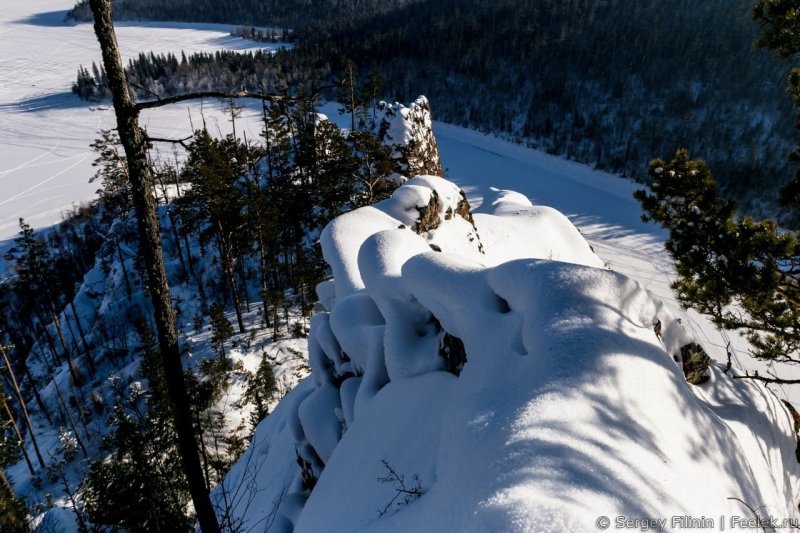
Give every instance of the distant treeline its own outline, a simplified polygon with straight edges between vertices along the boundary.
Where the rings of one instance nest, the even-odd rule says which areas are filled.
[[[302,84],[308,80],[318,80],[330,76],[330,69],[324,66],[302,67],[295,65],[290,52],[285,50],[273,51],[237,52],[221,50],[213,53],[183,54],[179,57],[172,54],[142,54],[128,63],[127,71],[132,91],[139,99],[178,94],[189,91],[224,89],[232,90],[241,89],[274,92],[280,88]],[[102,67],[93,63],[91,69],[80,66],[77,78],[72,87],[74,93],[86,100],[102,100],[110,97],[106,85],[106,75]]]
[[[127,0],[114,2],[114,14],[117,19],[131,19],[222,23],[267,26],[294,27],[308,24],[312,21],[359,17],[370,17],[393,10],[400,7],[418,3],[423,0],[220,0]],[[68,14],[69,18],[78,21],[92,21],[88,0],[79,0]]]
[[[138,83],[158,85],[169,93],[190,77],[206,78],[209,85],[250,85],[252,76],[267,76],[256,83],[270,85],[276,72],[285,77],[322,77],[343,69],[345,58],[354,60],[363,75],[376,71],[386,80],[386,97],[403,101],[423,93],[431,99],[437,119],[499,134],[616,173],[644,179],[646,164],[653,156],[670,155],[679,147],[689,147],[693,156],[706,159],[722,183],[725,193],[743,200],[748,210],[758,211],[760,199],[772,200],[779,186],[792,176],[785,156],[792,148],[794,113],[784,87],[788,67],[764,51],[753,49],[752,42],[759,29],[750,16],[751,0],[658,1],[654,0],[522,0],[431,0],[376,3],[330,2],[294,0],[258,2],[258,7],[248,12],[244,1],[225,3],[225,17],[216,13],[224,8],[191,1],[194,19],[231,21],[239,6],[246,11],[236,23],[292,23],[295,48],[277,57],[257,53],[236,59],[224,54],[193,59],[203,72],[191,75],[179,67],[174,75],[157,72],[152,80],[140,77]],[[125,16],[140,4],[151,6],[151,17],[169,18],[189,2],[125,0]],[[139,59],[157,65],[161,60]],[[147,71],[143,64],[131,68]],[[339,15],[314,16],[323,12]]]

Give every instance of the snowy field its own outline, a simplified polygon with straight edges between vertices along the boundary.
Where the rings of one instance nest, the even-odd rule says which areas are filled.
[[[99,48],[91,24],[70,25],[63,20],[75,0],[30,0],[4,3],[0,19],[0,179],[0,242],[16,234],[19,217],[24,217],[35,227],[41,227],[59,220],[63,210],[92,196],[97,187],[87,181],[93,174],[92,163],[94,156],[89,145],[98,135],[98,130],[112,128],[115,123],[112,112],[106,105],[88,104],[71,93],[71,85],[81,64],[90,68],[92,61],[100,62]],[[117,31],[125,62],[142,52],[175,53],[207,52],[223,49],[246,51],[275,46],[229,36],[233,26],[208,24],[149,23],[119,23]],[[189,106],[175,106],[145,116],[144,121],[153,133],[183,135],[190,133],[190,110],[197,125],[200,120],[200,103]],[[214,130],[217,122],[223,130],[228,126],[215,101],[205,102],[204,114]]]
[[[64,209],[92,197],[97,185],[89,183],[94,155],[89,147],[101,128],[114,127],[113,113],[105,106],[83,102],[69,91],[79,65],[99,61],[99,50],[90,24],[71,26],[62,21],[73,0],[42,0],[8,3],[0,17],[0,34],[3,44],[0,50],[0,252],[15,234],[20,216],[39,228],[58,221]],[[463,128],[437,123],[435,129],[448,177],[467,191],[474,206],[493,188],[520,190],[536,204],[550,205],[567,215],[611,268],[632,277],[676,308],[669,287],[671,266],[663,248],[664,232],[640,221],[640,208],[630,195],[638,186],[626,180]],[[164,23],[122,23],[117,30],[126,59],[142,51],[186,53],[220,49],[251,50],[264,45],[229,36],[230,26]],[[142,118],[153,135],[176,137],[188,135],[203,113],[212,130],[228,131],[230,126],[216,101],[158,109]],[[715,331],[706,320],[691,313],[685,320],[718,360],[724,361],[728,336]],[[743,367],[754,367],[744,353],[746,343],[735,337],[731,340],[735,360]],[[253,105],[245,113],[249,137],[255,138],[259,129],[258,111]],[[800,401],[800,392],[786,391],[795,402]],[[322,110],[335,119],[334,106]],[[436,102],[431,102],[435,116]]]

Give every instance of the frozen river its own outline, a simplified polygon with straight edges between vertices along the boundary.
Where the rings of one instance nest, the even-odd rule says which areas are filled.
[[[113,128],[115,124],[113,113],[105,106],[84,102],[70,92],[80,64],[89,67],[93,61],[100,63],[99,49],[91,24],[72,25],[64,21],[66,11],[74,4],[73,0],[28,0],[4,3],[0,18],[0,241],[6,240],[17,232],[19,218],[23,217],[38,228],[59,220],[63,210],[94,195],[96,185],[88,182],[94,171],[91,164],[95,156],[88,145],[98,137],[97,130]],[[248,50],[263,48],[264,44],[229,36],[230,26],[210,24],[152,23],[120,23],[116,29],[125,61],[141,52],[167,53],[213,51],[221,49]],[[199,116],[198,104],[158,110],[143,117],[150,129],[166,135],[190,134],[189,111]],[[219,122],[223,131],[227,125],[223,115],[216,108],[216,102],[207,102],[204,110],[207,120]]]

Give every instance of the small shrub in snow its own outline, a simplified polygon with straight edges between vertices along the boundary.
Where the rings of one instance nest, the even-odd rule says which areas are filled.
[[[249,378],[247,388],[245,392],[244,399],[255,404],[255,410],[252,415],[252,422],[254,427],[264,418],[268,415],[268,404],[273,398],[277,391],[277,384],[273,370],[265,351],[256,373]]]
[[[421,497],[423,493],[420,478],[416,473],[412,477],[412,483],[407,486],[405,482],[405,476],[397,473],[393,466],[389,463],[387,458],[383,458],[382,463],[387,472],[385,476],[377,478],[379,482],[393,485],[395,490],[394,496],[378,514],[383,517],[394,505],[399,506],[408,505]]]
[[[304,338],[308,336],[308,329],[303,321],[297,321],[293,323],[292,330],[292,336],[296,338]]]
[[[59,444],[59,451],[64,461],[69,462],[76,455],[78,446],[77,440],[73,433],[63,428],[59,428],[58,440]]]

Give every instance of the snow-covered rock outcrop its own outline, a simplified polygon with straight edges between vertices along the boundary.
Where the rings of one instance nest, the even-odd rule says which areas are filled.
[[[251,446],[214,496],[242,524],[266,524],[271,531],[591,531],[598,517],[750,516],[742,501],[763,515],[797,519],[800,470],[795,454],[798,441],[790,414],[773,394],[757,384],[732,378],[715,365],[706,370],[708,380],[698,387],[685,382],[681,349],[695,341],[671,312],[633,280],[608,270],[567,218],[553,209],[532,205],[524,196],[504,190],[485,200],[480,213],[472,213],[458,186],[440,178],[424,176],[407,181],[389,200],[340,216],[325,229],[320,240],[334,279],[318,287],[321,305],[313,320],[309,345],[312,375],[287,397],[258,429]]]
[[[390,104],[382,101],[379,106],[381,118],[375,125],[385,144],[393,148],[394,157],[400,161],[403,172],[406,176],[428,175],[443,176],[443,172],[437,142],[433,133],[430,104],[425,96],[420,96],[407,107],[399,103]]]

